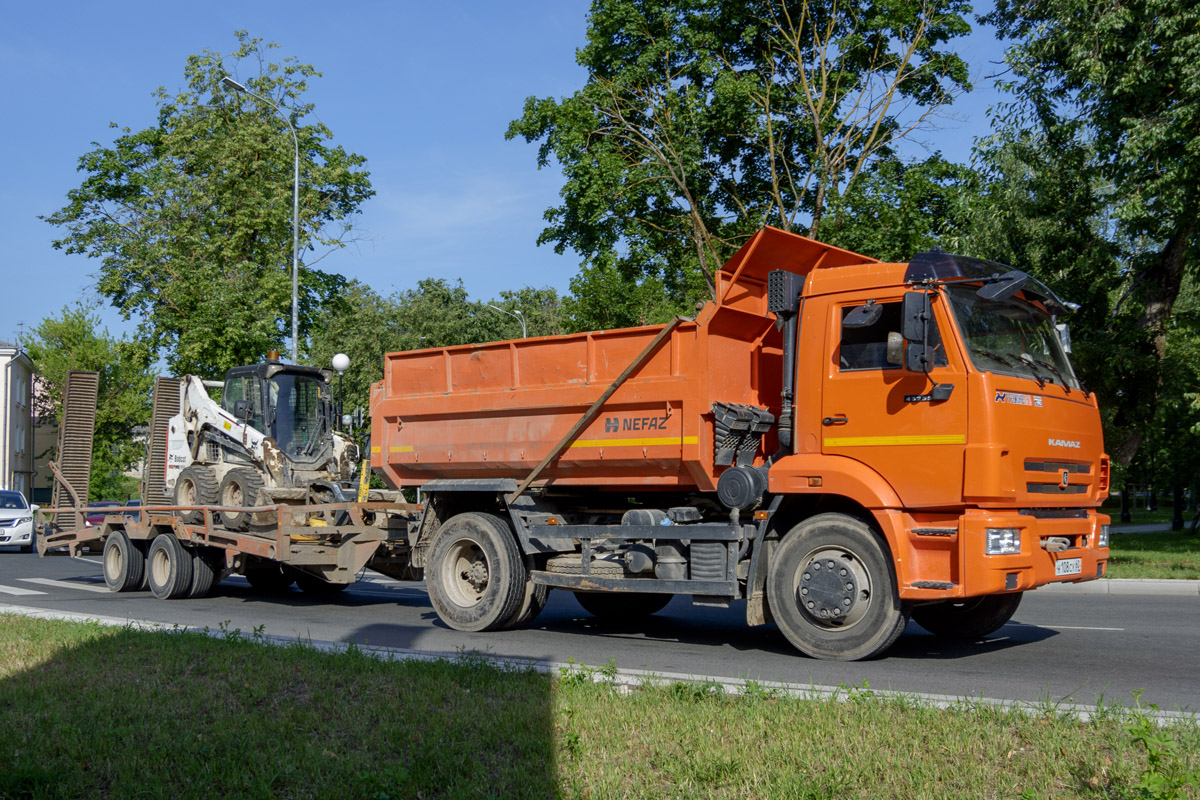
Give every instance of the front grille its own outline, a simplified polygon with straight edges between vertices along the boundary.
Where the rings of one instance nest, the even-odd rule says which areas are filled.
[[[1087,509],[1020,509],[1018,513],[1024,516],[1030,516],[1040,519],[1083,519],[1087,518],[1088,513]]]
[[[1070,462],[1025,460],[1025,471],[1038,472],[1056,472],[1060,473],[1064,470],[1073,474],[1091,474],[1091,465]]]
[[[1071,484],[1064,487],[1060,484],[1040,483],[1027,483],[1027,491],[1032,494],[1082,494],[1087,493],[1089,487],[1081,484]]]

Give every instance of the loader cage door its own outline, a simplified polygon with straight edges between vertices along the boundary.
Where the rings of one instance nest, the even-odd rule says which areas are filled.
[[[321,450],[320,443],[326,438],[329,412],[329,404],[324,382],[318,378],[283,373],[274,376],[268,381],[270,407],[273,413],[272,430],[277,446],[292,460],[304,460],[316,456]]]

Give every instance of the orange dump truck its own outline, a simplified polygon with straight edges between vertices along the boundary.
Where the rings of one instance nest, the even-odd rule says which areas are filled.
[[[388,354],[371,398],[372,464],[396,487],[422,486],[426,508],[409,533],[415,567],[423,567],[434,609],[449,626],[465,631],[523,625],[540,611],[550,588],[569,589],[593,615],[627,618],[659,611],[673,595],[689,595],[695,604],[724,606],[744,598],[750,625],[774,621],[796,648],[814,657],[849,660],[872,657],[892,645],[910,618],[936,635],[978,638],[1008,622],[1025,591],[1053,582],[1095,580],[1105,573],[1109,519],[1096,511],[1108,493],[1109,467],[1096,400],[1074,377],[1057,317],[1069,307],[1032,276],[999,264],[932,251],[904,263],[885,263],[768,227],[757,233],[716,275],[716,297],[694,319],[647,327]]]

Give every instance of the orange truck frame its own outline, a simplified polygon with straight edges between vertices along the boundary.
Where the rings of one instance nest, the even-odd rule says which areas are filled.
[[[1078,383],[1068,360],[1069,338],[1056,318],[1071,308],[1037,280],[1005,265],[931,251],[903,263],[884,263],[773,228],[763,228],[716,274],[716,297],[692,319],[647,327],[387,354],[384,379],[371,389],[372,463],[394,487],[422,487],[426,506],[408,533],[414,567],[423,568],[433,606],[446,624],[458,630],[494,630],[524,625],[540,611],[551,588],[570,590],[591,614],[625,620],[658,611],[675,595],[690,595],[695,605],[725,606],[744,598],[749,625],[773,621],[796,648],[812,657],[851,660],[873,657],[890,647],[911,619],[936,635],[972,639],[995,631],[1012,617],[1024,592],[1057,581],[1081,582],[1104,576],[1110,519],[1097,511],[1108,492],[1109,468],[1095,396]]]

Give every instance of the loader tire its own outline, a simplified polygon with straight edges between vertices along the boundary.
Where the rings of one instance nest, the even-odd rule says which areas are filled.
[[[149,574],[148,584],[153,595],[159,599],[172,599],[186,596],[192,587],[192,554],[188,552],[172,533],[158,535],[151,543],[147,557],[147,566]]]
[[[144,553],[135,543],[131,541],[123,530],[113,530],[104,542],[102,559],[103,573],[106,585],[113,592],[135,591],[142,588],[145,579],[146,565],[146,558]]]
[[[823,513],[800,522],[785,535],[772,553],[767,582],[767,592],[772,614],[781,631],[798,650],[814,658],[845,661],[854,661],[874,657],[892,645],[902,632],[908,619],[908,607],[900,600],[891,556],[881,535],[860,519],[840,513]]]
[[[1022,592],[1007,594],[996,594],[956,601],[946,601],[914,607],[911,619],[934,635],[948,639],[973,640],[994,632],[1007,623],[1016,611],[1022,599]]]
[[[173,496],[174,504],[178,506],[196,506],[215,505],[218,495],[218,485],[214,473],[207,467],[192,465],[182,470],[176,481]],[[179,512],[180,516],[185,524],[194,525],[202,524],[204,520],[204,510],[195,509]]]
[[[453,516],[439,527],[432,540],[426,571],[427,588],[434,609],[445,624],[458,631],[483,631],[500,629],[516,621],[522,612],[529,577],[512,531],[501,519],[487,513],[469,512]]]
[[[250,507],[258,504],[259,492],[263,486],[262,476],[253,470],[245,468],[236,468],[228,472],[220,484],[218,504],[222,506],[239,507]],[[248,529],[253,512],[244,511],[240,512],[221,511],[222,525],[230,530],[243,531]]]

